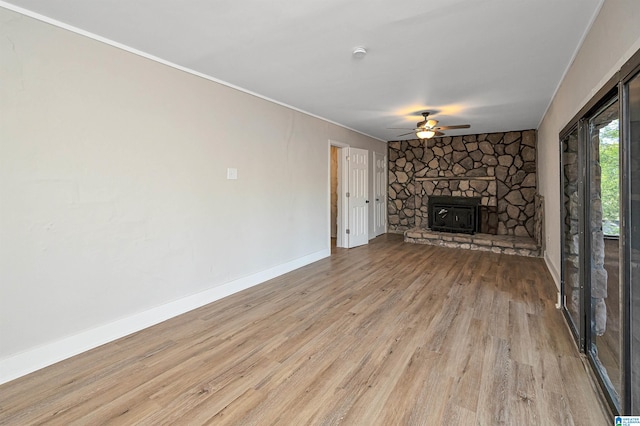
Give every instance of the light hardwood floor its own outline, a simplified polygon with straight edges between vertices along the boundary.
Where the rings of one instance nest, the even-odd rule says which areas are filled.
[[[383,235],[362,248],[336,249],[331,257],[140,332],[0,386],[0,424],[227,424],[472,425],[604,425],[611,424],[584,368],[559,311],[554,308],[555,288],[542,260],[403,243],[400,235]]]

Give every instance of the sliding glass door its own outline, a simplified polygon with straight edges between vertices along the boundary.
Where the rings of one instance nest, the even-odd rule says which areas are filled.
[[[617,95],[612,93],[592,112],[581,119],[562,139],[562,148],[563,227],[563,287],[565,315],[580,348],[586,352],[612,405],[619,408],[622,391],[622,343],[620,297],[621,293],[620,268],[620,153],[619,103]]]
[[[579,347],[585,354],[613,411],[617,414],[640,415],[640,52],[598,93],[567,126],[560,136],[562,232],[562,281],[563,311]]]
[[[622,392],[621,345],[622,346],[620,297],[621,293],[620,276],[620,161],[619,102],[615,97],[588,119],[588,135],[585,150],[588,154],[588,167],[586,171],[586,215],[585,219],[587,239],[585,247],[587,256],[586,263],[588,274],[585,281],[589,294],[589,327],[587,339],[588,354],[595,365],[602,381],[615,404],[619,405]]]

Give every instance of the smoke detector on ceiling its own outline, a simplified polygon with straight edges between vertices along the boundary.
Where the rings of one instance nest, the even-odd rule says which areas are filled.
[[[353,50],[352,54],[355,59],[361,59],[365,57],[367,53],[366,49],[363,47],[357,47]]]

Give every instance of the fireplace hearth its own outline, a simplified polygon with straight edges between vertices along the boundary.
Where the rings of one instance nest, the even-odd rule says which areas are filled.
[[[478,232],[479,222],[479,206],[482,198],[472,197],[432,196],[428,198],[429,212],[428,216],[429,222],[429,228],[434,231],[458,233],[474,234]]]

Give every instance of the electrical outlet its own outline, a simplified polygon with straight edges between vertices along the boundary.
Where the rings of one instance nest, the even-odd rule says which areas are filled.
[[[227,179],[230,180],[236,180],[238,177],[238,172],[236,168],[227,168]]]

